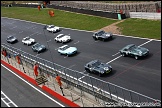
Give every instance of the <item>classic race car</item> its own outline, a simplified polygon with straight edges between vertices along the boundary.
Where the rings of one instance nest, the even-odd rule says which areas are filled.
[[[56,36],[54,40],[57,42],[59,42],[63,43],[71,41],[71,37],[68,35],[60,34]]]
[[[28,37],[26,37],[22,39],[22,43],[25,45],[30,45],[35,43],[35,39]]]
[[[75,47],[69,47],[68,45],[64,45],[58,48],[58,53],[62,54],[67,55],[67,56],[72,55],[77,53],[77,48]]]
[[[84,67],[87,72],[92,73],[98,74],[99,76],[103,76],[102,75],[110,73],[112,71],[112,67],[108,64],[103,63],[98,60],[93,60],[89,62],[88,62]]]
[[[93,38],[96,40],[103,40],[103,41],[107,40],[112,39],[113,34],[108,32],[102,31],[104,30],[100,30],[98,31],[93,34]]]
[[[127,56],[131,56],[136,58],[134,59],[139,59],[141,57],[147,56],[149,54],[149,50],[146,48],[137,46],[134,44],[130,44],[128,45],[127,45],[123,48],[120,50],[119,49],[120,54],[124,57]]]
[[[56,32],[60,31],[60,28],[56,26],[52,25],[47,25],[46,29],[47,31],[55,33]]]

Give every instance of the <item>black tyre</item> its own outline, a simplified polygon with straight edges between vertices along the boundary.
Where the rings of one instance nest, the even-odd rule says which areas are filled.
[[[103,74],[99,73],[99,77],[102,77],[102,75]]]
[[[97,38],[95,37],[92,38],[95,40],[97,40]]]
[[[90,73],[92,72],[88,69],[84,69],[86,70],[86,72]]]
[[[125,53],[121,53],[121,54],[124,58],[126,55]]]

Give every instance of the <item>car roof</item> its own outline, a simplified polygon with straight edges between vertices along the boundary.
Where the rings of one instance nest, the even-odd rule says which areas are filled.
[[[104,30],[100,30],[96,32],[94,33],[97,33],[102,31],[106,32]]]
[[[25,37],[22,39],[31,38],[29,36]]]
[[[59,37],[65,34],[58,34],[57,37]]]
[[[12,36],[8,36],[7,38],[13,37],[15,36],[10,35]]]
[[[97,60],[93,60],[89,62],[88,63],[88,64],[92,64],[100,60],[95,59]]]

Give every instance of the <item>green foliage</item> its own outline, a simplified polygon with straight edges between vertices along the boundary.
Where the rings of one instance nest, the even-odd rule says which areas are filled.
[[[117,24],[117,26],[119,26],[122,30],[122,34],[127,35],[142,37],[147,38],[161,39],[161,20],[153,20],[141,19],[131,18],[129,19],[128,19],[121,23]]]

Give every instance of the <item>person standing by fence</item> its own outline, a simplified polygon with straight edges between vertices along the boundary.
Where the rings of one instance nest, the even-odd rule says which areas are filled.
[[[56,73],[56,78],[55,78],[57,82],[60,87],[60,89],[62,92],[63,96],[65,96],[63,92],[62,84],[61,79],[61,77],[57,74]]]
[[[34,73],[37,79],[38,75],[38,67],[39,67],[37,63],[35,61],[34,66]]]

